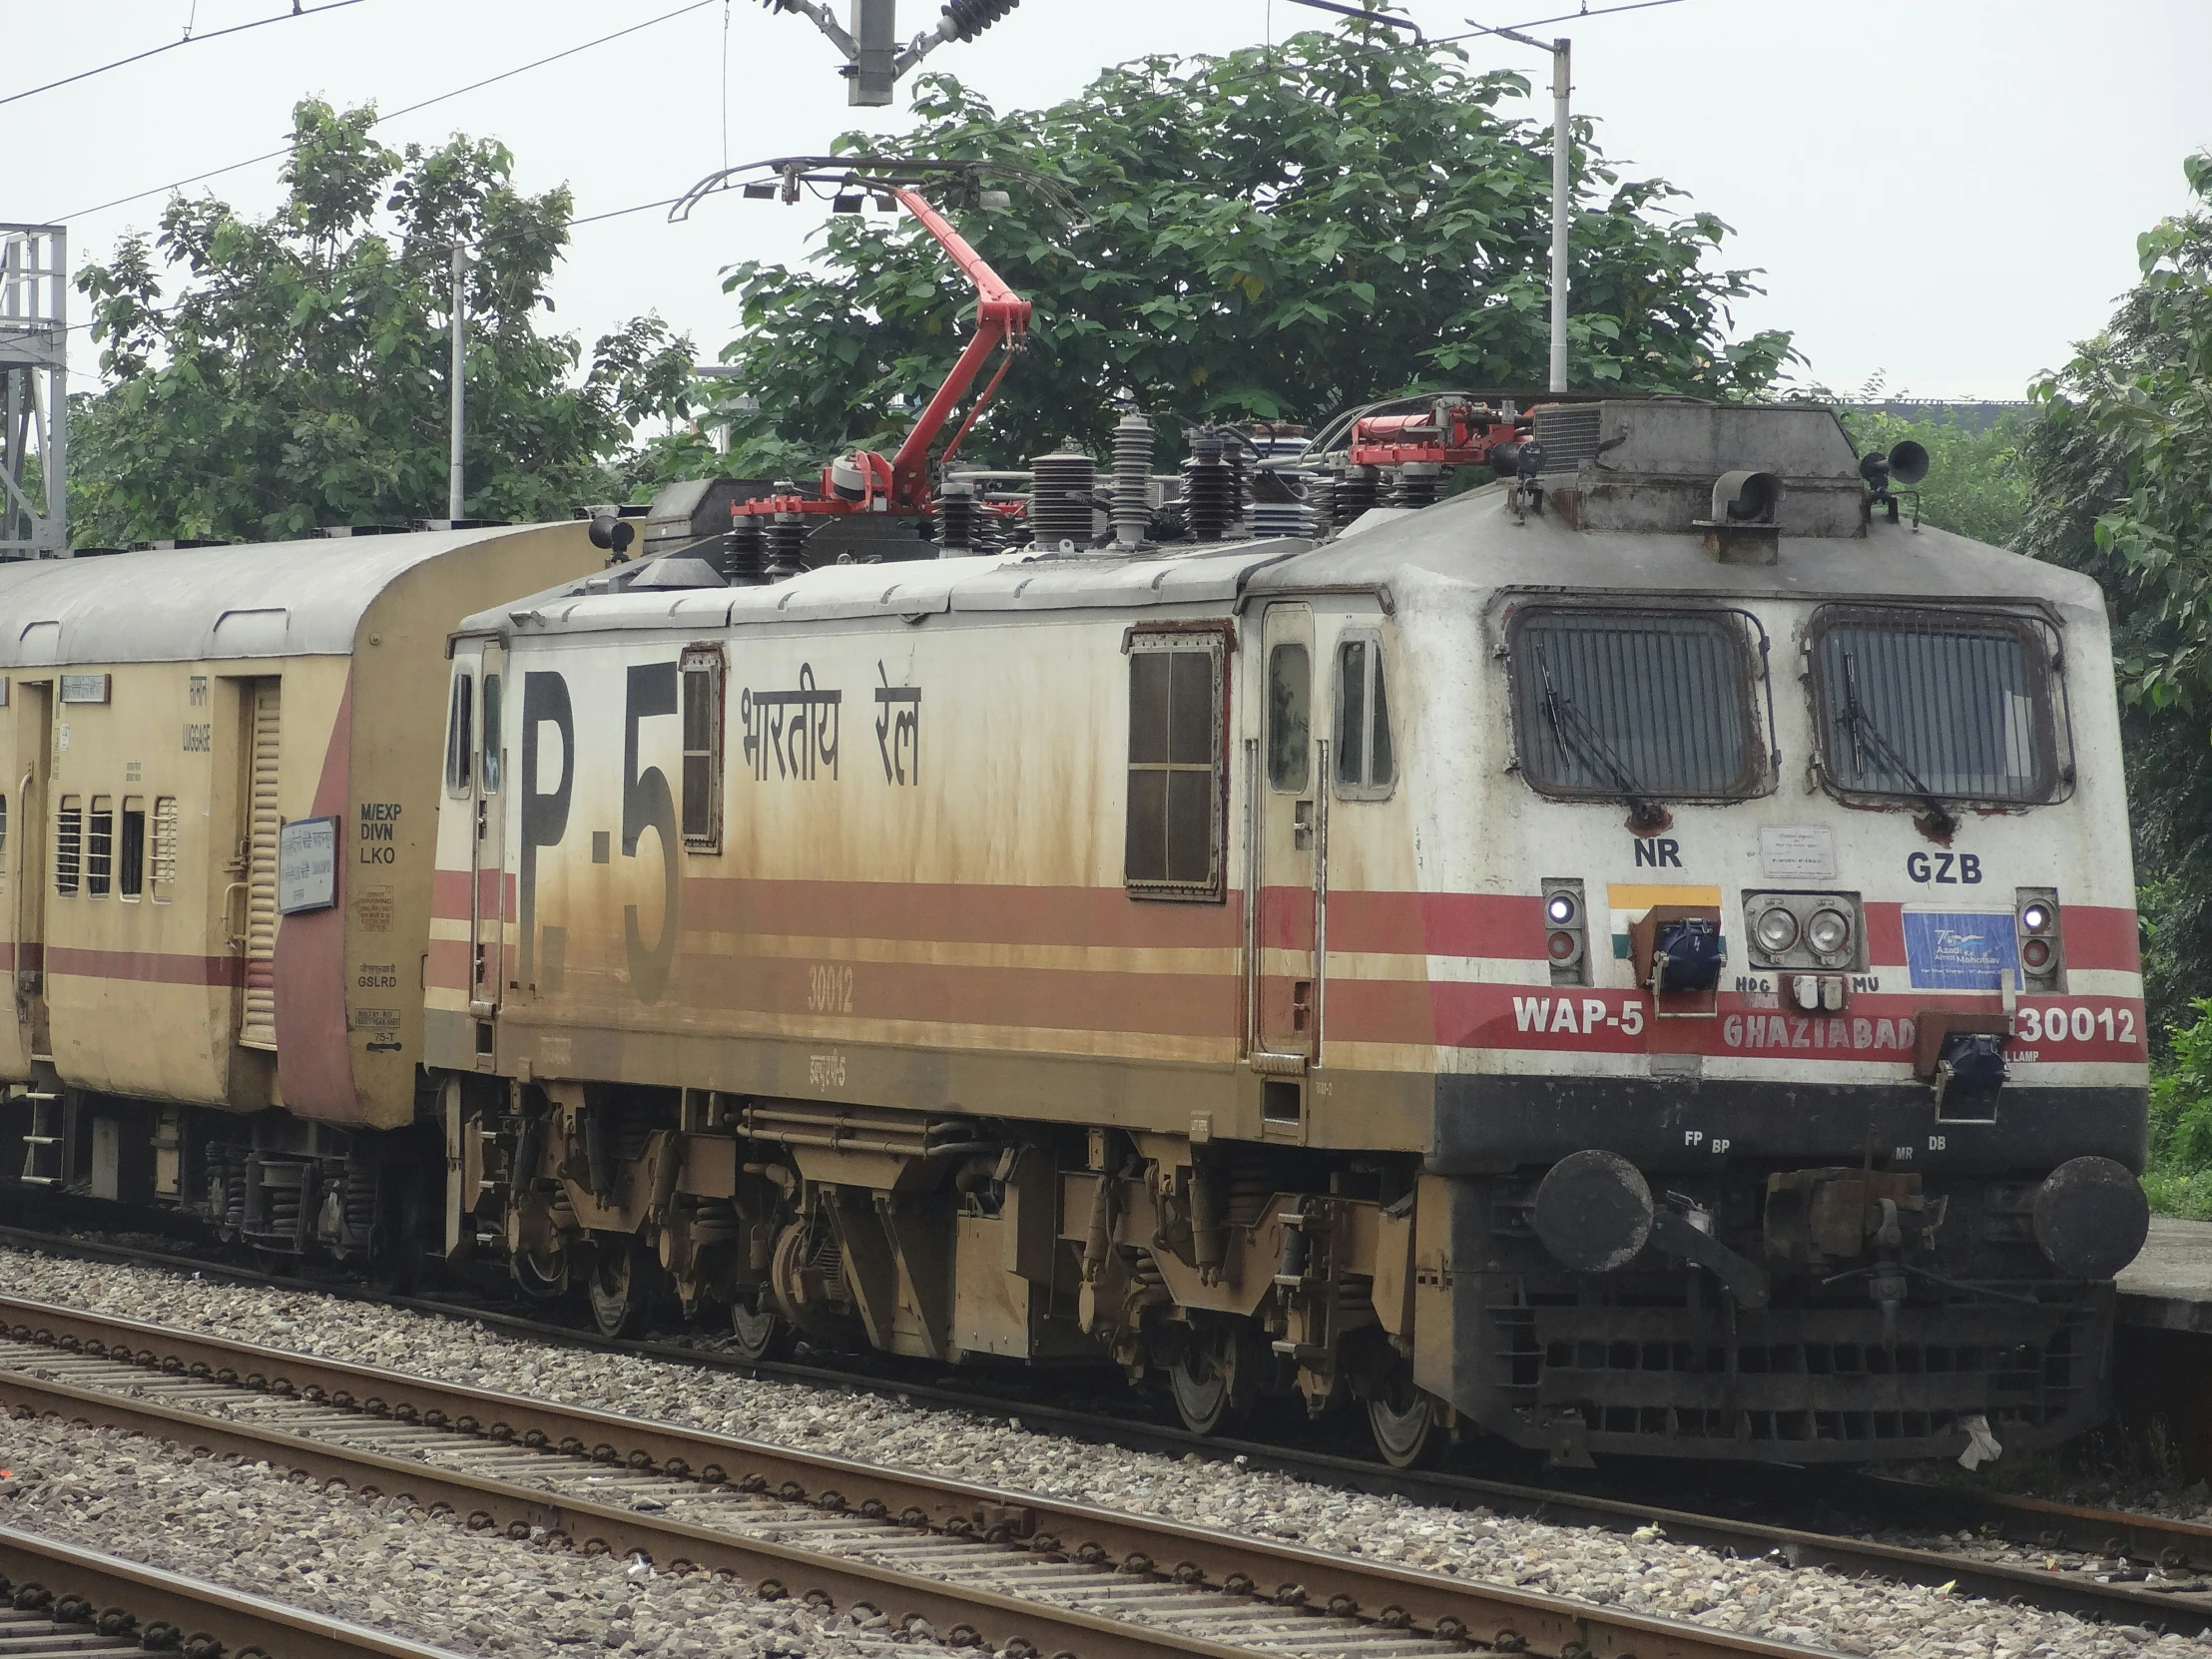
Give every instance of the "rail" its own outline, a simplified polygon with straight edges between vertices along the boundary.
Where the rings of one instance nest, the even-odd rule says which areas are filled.
[[[1541,1655],[1803,1659],[1805,1647],[1208,1529],[335,1362],[13,1298],[0,1298],[10,1348],[0,1348],[0,1404],[88,1419],[223,1454],[266,1460],[466,1517],[470,1524],[739,1575],[769,1593],[817,1593],[843,1607],[862,1600],[891,1618],[917,1613],[941,1630],[1088,1659],[1167,1654],[1226,1656],[1327,1640],[1338,1653],[1403,1656],[1453,1651],[1466,1639]],[[622,1481],[657,1479],[685,1492],[651,1511],[588,1498],[545,1486],[546,1469],[564,1453],[569,1471]],[[200,1402],[216,1387],[285,1402],[267,1423],[160,1401],[158,1372]],[[498,1473],[392,1453],[474,1441]],[[737,1524],[759,1511],[753,1532],[678,1518],[675,1509],[708,1509]],[[823,1528],[819,1542],[783,1540]]]

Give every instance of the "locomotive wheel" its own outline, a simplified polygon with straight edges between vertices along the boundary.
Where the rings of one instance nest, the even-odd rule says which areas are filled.
[[[558,1252],[542,1263],[529,1249],[521,1249],[512,1256],[510,1266],[515,1283],[525,1296],[535,1301],[554,1301],[565,1295],[569,1287],[569,1268],[566,1254]]]
[[[603,1336],[612,1339],[634,1336],[643,1326],[647,1303],[646,1290],[647,1277],[634,1239],[602,1240],[596,1244],[586,1286],[587,1296],[596,1327]]]
[[[1245,1415],[1252,1391],[1251,1361],[1238,1331],[1227,1325],[1194,1326],[1177,1360],[1165,1369],[1177,1409],[1185,1426],[1194,1434],[1211,1435],[1232,1430]]]
[[[1371,1428],[1379,1452],[1391,1467],[1405,1469],[1429,1466],[1439,1457],[1448,1439],[1439,1422],[1433,1396],[1415,1386],[1404,1367],[1394,1371],[1386,1386],[1366,1401]]]
[[[788,1357],[794,1345],[795,1334],[791,1326],[776,1309],[773,1298],[764,1286],[738,1293],[732,1304],[733,1351],[750,1363],[763,1363]]]

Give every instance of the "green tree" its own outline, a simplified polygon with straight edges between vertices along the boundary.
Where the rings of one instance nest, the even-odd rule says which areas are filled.
[[[2112,619],[2143,914],[2152,929],[2145,981],[2154,1034],[2186,1020],[2196,999],[2212,993],[2212,151],[2188,158],[2183,171],[2197,203],[2190,212],[2162,222],[2137,241],[2141,277],[2102,333],[2080,344],[2067,365],[2030,389],[2040,413],[2023,446],[2032,503],[2022,549],[2094,575],[2103,587]]]
[[[1058,443],[1064,433],[1103,443],[1111,391],[1131,386],[1148,407],[1194,424],[1250,418],[1316,420],[1345,403],[1422,386],[1542,384],[1548,351],[1549,135],[1506,107],[1529,90],[1517,74],[1472,74],[1455,48],[1414,46],[1392,32],[1358,23],[1220,57],[1151,57],[1104,71],[1080,96],[1047,109],[1001,114],[949,76],[919,81],[909,154],[1013,164],[1043,175],[1058,191],[1011,187],[1011,208],[962,216],[962,234],[1036,309],[1028,347],[972,441],[972,452],[1008,461]],[[907,404],[934,387],[963,341],[972,305],[964,284],[910,222],[836,216],[810,270],[746,262],[729,273],[746,331],[724,351],[759,410],[730,409],[737,471],[796,467],[853,441],[881,445],[904,428]],[[1707,268],[1729,229],[1713,214],[1670,211],[1680,193],[1659,180],[1625,180],[1597,154],[1585,122],[1576,129],[1571,365],[1574,384],[1738,396],[1765,390],[1792,351],[1782,331],[1728,339],[1730,302],[1754,291],[1749,271]]]
[[[373,110],[338,112],[312,99],[296,106],[285,204],[265,221],[247,221],[213,198],[173,201],[152,247],[140,236],[80,274],[109,384],[73,404],[71,511],[79,543],[117,544],[163,536],[270,539],[310,533],[317,526],[443,516],[446,499],[451,245],[475,244],[467,280],[467,515],[520,520],[566,516],[574,503],[620,487],[606,465],[625,450],[638,421],[680,410],[691,379],[690,347],[648,316],[599,339],[587,365],[575,336],[538,332],[549,277],[566,242],[572,201],[564,187],[533,198],[512,188],[513,158],[501,144],[457,136],[442,148],[396,153],[372,140]],[[165,276],[180,287],[165,303]]]

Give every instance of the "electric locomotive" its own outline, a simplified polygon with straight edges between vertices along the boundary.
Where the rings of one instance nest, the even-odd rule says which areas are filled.
[[[1147,543],[1140,452],[1106,533],[967,557],[833,566],[737,585],[701,558],[619,570],[475,615],[453,637],[422,1051],[447,1138],[446,1252],[502,1258],[539,1295],[581,1286],[611,1332],[666,1295],[764,1356],[799,1338],[966,1364],[1104,1361],[1167,1382],[1187,1423],[1214,1430],[1270,1394],[1364,1409],[1395,1462],[1477,1430],[1570,1462],[1637,1452],[1805,1463],[2048,1446],[2104,1412],[2114,1277],[2142,1242],[2146,1051],[2116,711],[2101,595],[2087,578],[1921,525],[1898,504],[1922,457],[1859,457],[1829,410],[1626,399],[1491,408],[1445,399],[1356,428],[1334,535]],[[1437,463],[1486,459],[1502,476],[1435,505],[1360,508],[1363,453],[1408,501],[1432,495]]]

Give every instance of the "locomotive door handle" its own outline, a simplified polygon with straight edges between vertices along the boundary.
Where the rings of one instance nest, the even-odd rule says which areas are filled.
[[[237,924],[233,923],[233,895],[245,895],[248,891],[248,883],[244,881],[233,881],[226,886],[223,898],[223,913],[228,939],[228,948],[235,953],[243,953],[247,945],[243,913],[239,917]]]

